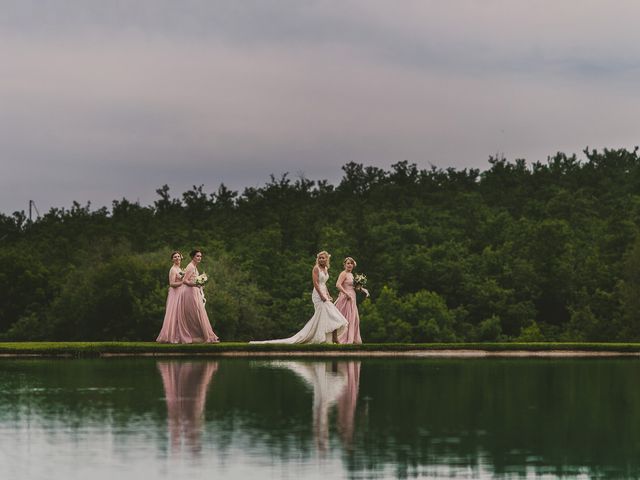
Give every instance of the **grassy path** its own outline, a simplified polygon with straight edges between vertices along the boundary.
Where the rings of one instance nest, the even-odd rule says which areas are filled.
[[[419,357],[438,356],[480,357],[493,356],[640,356],[640,343],[503,343],[401,344],[395,343],[352,345],[333,345],[329,344],[309,345],[250,345],[246,343],[233,343],[178,345],[160,344],[152,342],[0,342],[0,356],[9,357],[38,355],[51,356],[91,357],[121,355],[143,355],[166,356],[180,355],[197,356],[310,356],[329,357],[412,356]]]

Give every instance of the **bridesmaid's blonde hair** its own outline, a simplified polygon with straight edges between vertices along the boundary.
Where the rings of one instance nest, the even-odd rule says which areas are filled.
[[[355,267],[357,266],[357,262],[352,258],[354,257],[347,256],[343,261],[343,266],[345,266],[348,261],[351,261]]]
[[[321,255],[325,255],[327,257],[326,268],[329,269],[330,265],[330,260],[331,256],[328,252],[324,250],[316,254],[316,265],[318,265],[318,259]]]

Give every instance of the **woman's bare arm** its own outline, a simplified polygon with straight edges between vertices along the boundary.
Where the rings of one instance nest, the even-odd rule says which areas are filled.
[[[178,275],[174,274],[175,270],[172,268],[169,273],[169,283],[170,287],[175,288],[180,287],[183,283],[183,279],[178,277]]]

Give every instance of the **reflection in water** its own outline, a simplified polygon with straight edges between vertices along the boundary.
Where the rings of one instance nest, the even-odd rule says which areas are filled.
[[[219,478],[359,479],[368,478],[550,478],[640,478],[640,391],[637,387],[640,365],[638,359],[548,360],[367,359],[360,361],[257,362],[245,359],[221,359],[217,362],[133,358],[129,359],[27,360],[0,360],[0,462],[3,478],[22,480],[61,480],[90,477],[95,480],[154,478],[174,479]]]
[[[184,447],[189,449],[193,453],[199,453],[202,447],[201,440],[204,421],[204,413],[207,391],[212,379],[218,368],[218,362],[192,362],[169,361],[156,363],[162,378],[168,414],[168,426],[172,450],[176,452],[180,451],[184,440]]]
[[[313,389],[313,427],[316,444],[320,453],[326,453],[329,441],[329,414],[331,407],[337,403],[338,417],[338,428],[344,441],[347,446],[351,444],[354,428],[354,419],[359,385],[360,361],[326,363],[322,362],[305,363],[294,361],[269,363],[271,367],[287,368],[295,373],[301,378]]]
[[[338,401],[338,425],[341,436],[346,446],[351,448],[352,444],[354,431],[354,423],[359,386],[360,370],[361,365],[359,361],[350,361],[348,362],[342,362],[338,363],[338,370],[342,372],[346,377],[347,383]]]

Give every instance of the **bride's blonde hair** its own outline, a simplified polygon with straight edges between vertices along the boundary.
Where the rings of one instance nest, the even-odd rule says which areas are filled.
[[[323,251],[317,253],[316,258],[316,263],[314,264],[318,265],[318,259],[321,255],[325,255],[327,257],[326,268],[329,269],[330,265],[330,260],[331,256],[328,252],[323,250]]]

